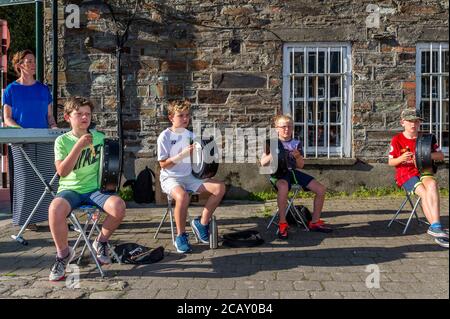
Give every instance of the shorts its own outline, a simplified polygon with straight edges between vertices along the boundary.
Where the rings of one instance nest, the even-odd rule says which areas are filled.
[[[282,179],[287,181],[288,182],[289,190],[291,189],[293,183],[294,184],[299,185],[306,191],[310,191],[307,187],[312,180],[315,178],[311,176],[298,170],[293,169],[295,170],[290,170],[286,175],[280,178],[275,177],[271,177],[270,180],[274,187],[276,188],[276,184],[278,180]]]
[[[183,187],[186,191],[190,191],[195,192],[202,186],[205,181],[197,178],[190,174],[190,175],[178,177],[160,177],[161,188],[164,193],[170,195],[174,187],[179,186]]]
[[[420,176],[414,176],[407,180],[402,186],[408,193],[414,193],[415,189],[420,185],[422,184],[423,179],[429,177],[434,179],[434,175],[425,173]]]
[[[72,210],[79,207],[83,205],[89,205],[96,206],[103,209],[104,205],[110,196],[114,195],[111,193],[103,193],[97,190],[93,192],[82,194],[76,192],[71,190],[64,190],[56,194],[56,198],[62,198],[68,201],[70,205]]]

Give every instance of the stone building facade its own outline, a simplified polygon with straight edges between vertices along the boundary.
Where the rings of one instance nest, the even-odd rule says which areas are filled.
[[[298,66],[306,65],[304,53],[308,55],[308,66],[322,58],[322,51],[326,58],[339,56],[345,65],[339,89],[345,96],[340,114],[341,126],[336,129],[343,139],[332,142],[341,145],[341,153],[314,152],[318,131],[312,131],[312,144],[305,169],[334,190],[353,190],[360,186],[388,186],[393,184],[393,169],[387,166],[388,144],[394,133],[401,130],[399,115],[403,108],[421,106],[417,99],[417,77],[419,48],[432,44],[443,62],[439,71],[445,88],[448,84],[448,1],[433,0],[421,1],[415,0],[357,1],[339,0],[317,1],[291,0],[226,0],[178,0],[156,1],[140,1],[123,53],[123,125],[125,133],[125,178],[132,178],[146,165],[156,167],[156,139],[160,132],[169,125],[165,108],[169,99],[188,98],[193,104],[193,120],[201,122],[202,128],[213,127],[224,133],[225,128],[269,128],[274,114],[291,111],[293,93],[290,88],[295,58],[288,58],[300,52]],[[75,1],[60,1],[59,24],[59,74],[58,101],[61,105],[67,97],[74,95],[88,96],[96,103],[95,120],[98,128],[114,136],[117,131],[115,76],[115,36],[110,14],[102,8],[89,8]],[[256,163],[221,164],[219,175],[230,186],[228,197],[268,188],[267,176],[259,175]],[[333,83],[317,61],[316,69],[310,69],[311,83],[315,81],[314,74],[322,73],[326,85],[305,83],[305,88],[319,101],[320,89],[326,91],[323,108],[310,119],[318,125],[321,110],[330,116],[326,97],[333,96],[327,84]],[[46,7],[46,79],[51,83],[51,9]],[[64,11],[68,4],[80,5],[80,28],[68,28],[66,22],[69,13]],[[444,111],[442,140],[446,139],[448,155],[448,93],[439,95]],[[118,21],[126,20],[133,1],[123,1],[117,6],[113,5]],[[444,184],[448,186],[448,161],[439,171]],[[335,67],[336,63],[329,59],[324,68]],[[345,48],[345,59],[343,53],[335,47]],[[304,107],[300,113],[310,116]]]

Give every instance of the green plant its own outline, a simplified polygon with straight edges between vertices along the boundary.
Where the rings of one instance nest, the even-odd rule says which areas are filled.
[[[351,194],[343,191],[327,191],[326,196],[327,199],[352,197],[355,198],[383,197],[387,196],[396,197],[404,197],[404,190],[394,185],[395,186],[383,187],[379,187],[369,188],[365,186],[361,186]],[[257,192],[249,194],[249,200],[262,201],[273,200],[277,198],[277,193],[274,191]],[[315,193],[304,191],[300,191],[298,195],[299,198],[313,198]],[[449,193],[449,188],[442,188],[439,195],[448,197]],[[291,191],[288,196],[292,196],[293,194]]]
[[[365,186],[360,186],[356,191],[351,194],[352,197],[360,198],[375,197],[391,196],[395,197],[399,197],[404,196],[404,191],[400,188],[395,186],[383,187],[368,188]]]
[[[128,187],[121,188],[118,193],[119,197],[120,197],[125,201],[133,201],[134,197],[133,196],[133,191],[131,187],[132,186],[126,186]]]

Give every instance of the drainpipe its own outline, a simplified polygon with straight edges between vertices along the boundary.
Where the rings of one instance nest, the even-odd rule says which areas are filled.
[[[42,0],[35,0],[35,8],[36,30],[36,80],[43,82],[43,35],[44,31],[43,26],[43,4]]]
[[[57,104],[58,92],[58,0],[53,0],[52,3],[52,62],[52,86],[53,108],[53,114],[56,121],[58,120],[57,115],[58,111],[57,107],[58,103]]]

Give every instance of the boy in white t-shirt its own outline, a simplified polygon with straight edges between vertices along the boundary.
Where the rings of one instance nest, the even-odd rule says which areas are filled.
[[[209,243],[209,223],[213,213],[221,201],[225,193],[225,186],[223,182],[212,180],[200,180],[192,175],[190,155],[193,149],[192,141],[194,137],[193,133],[185,128],[189,125],[190,117],[190,103],[187,101],[172,101],[168,107],[168,116],[173,125],[164,131],[158,136],[157,144],[158,160],[161,166],[160,179],[162,191],[167,194],[170,194],[175,201],[174,215],[177,229],[177,235],[175,241],[175,247],[179,253],[187,253],[192,251],[185,228],[189,199],[188,191],[201,193],[208,192],[211,194],[206,203],[201,216],[193,220],[191,224],[197,237],[204,243]]]

